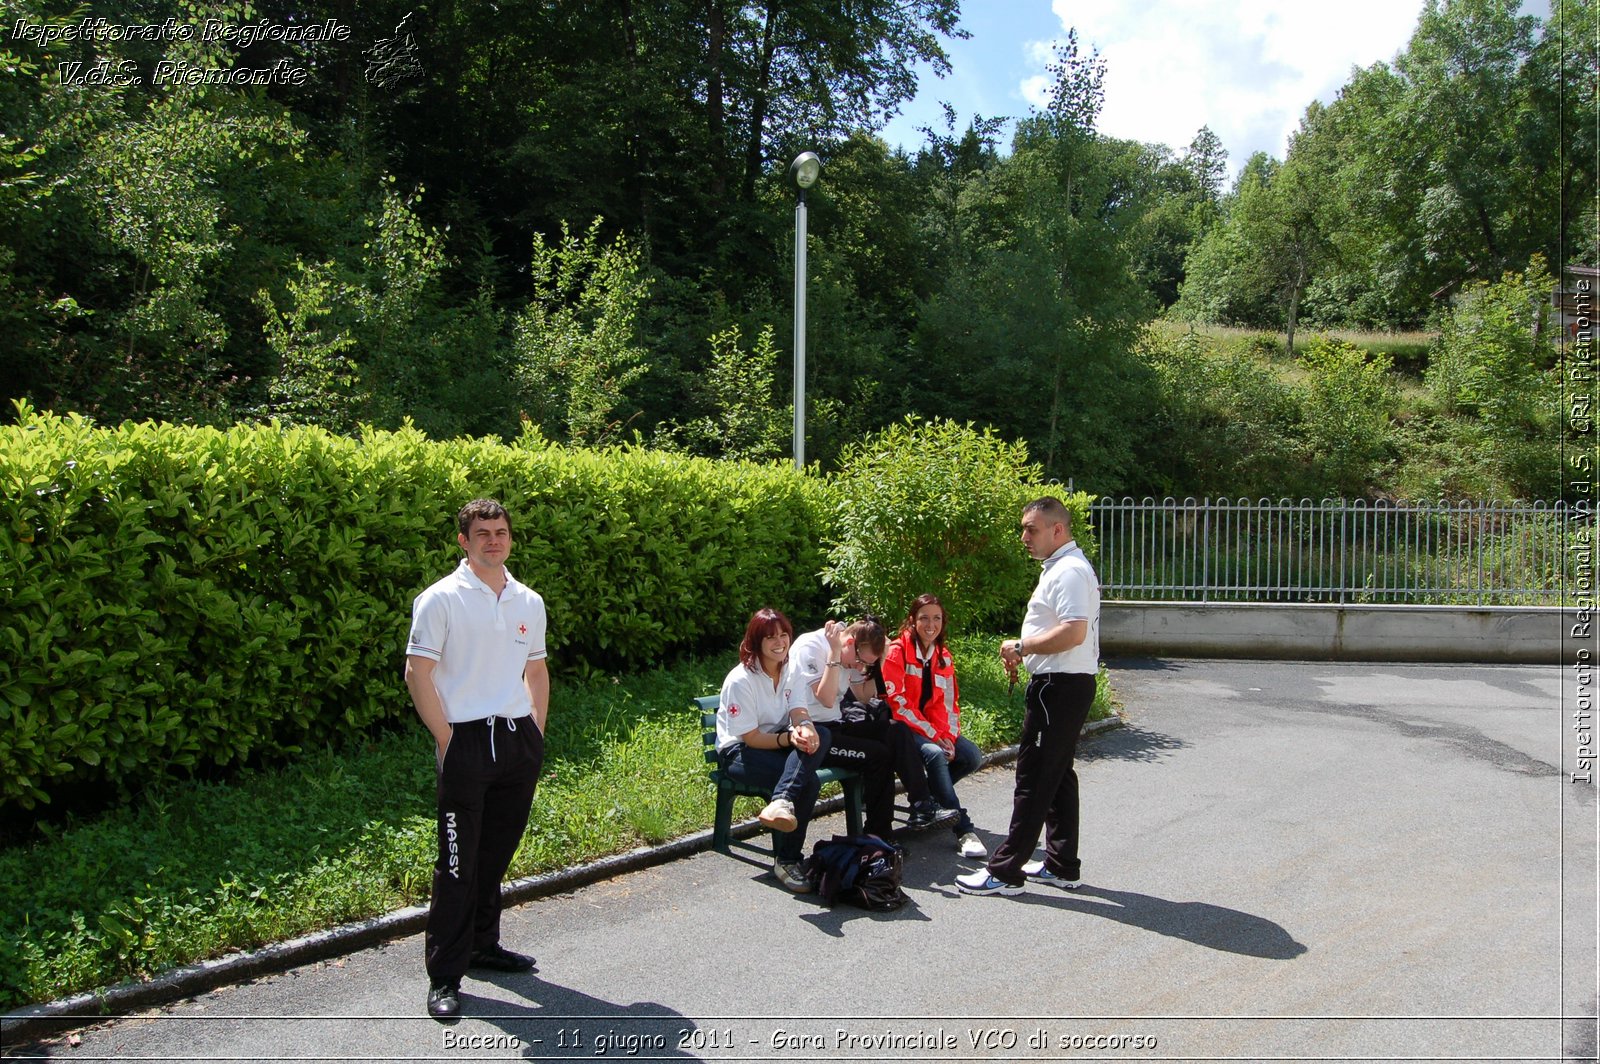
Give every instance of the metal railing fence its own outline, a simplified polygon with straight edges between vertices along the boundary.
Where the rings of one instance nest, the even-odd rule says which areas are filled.
[[[1092,504],[1092,523],[1099,546],[1097,567],[1105,599],[1512,605],[1560,605],[1571,594],[1576,530],[1592,523],[1592,512],[1564,504],[1479,502],[1420,504],[1333,500],[1127,500],[1102,499]]]

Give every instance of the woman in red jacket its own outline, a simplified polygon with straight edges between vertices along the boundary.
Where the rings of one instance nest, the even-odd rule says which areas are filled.
[[[961,736],[958,690],[951,654],[945,644],[946,615],[940,599],[925,593],[914,600],[898,636],[886,649],[881,667],[890,706],[896,720],[904,724],[918,738],[932,798],[944,808],[960,810],[954,828],[961,856],[972,858],[987,857],[987,851],[955,793],[954,784],[981,765],[982,754],[974,743]]]

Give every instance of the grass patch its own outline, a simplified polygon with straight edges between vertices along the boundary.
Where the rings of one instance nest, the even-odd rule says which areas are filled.
[[[147,976],[168,968],[426,902],[434,849],[433,748],[421,726],[310,752],[291,767],[248,772],[230,782],[171,784],[92,820],[42,827],[36,840],[0,851],[0,1006],[8,1009]],[[730,661],[718,657],[624,677],[594,677],[580,684],[558,683],[552,699],[547,760],[527,833],[511,867],[513,877],[549,871],[708,827],[715,800],[705,776],[698,718],[688,701],[718,687]],[[955,641],[968,735],[985,750],[1014,741],[1021,717],[1021,691],[1010,696],[995,650],[999,636]],[[1112,709],[1103,674],[1098,716]]]
[[[1303,328],[1296,331],[1295,355],[1303,354],[1315,340],[1325,337],[1345,341],[1373,355],[1382,354],[1390,357],[1396,370],[1407,377],[1420,377],[1427,364],[1429,347],[1436,334],[1424,331],[1375,331]],[[1194,333],[1235,349],[1249,352],[1280,367],[1292,365],[1284,350],[1285,334],[1279,332],[1203,323],[1192,323],[1162,319],[1149,326],[1161,336],[1173,337]]]

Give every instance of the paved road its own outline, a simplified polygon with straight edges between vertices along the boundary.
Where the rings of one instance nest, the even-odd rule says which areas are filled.
[[[1016,898],[959,896],[951,878],[966,868],[943,833],[913,838],[906,878],[913,904],[892,915],[823,907],[781,891],[761,867],[707,852],[508,912],[506,941],[538,953],[539,973],[466,982],[463,1022],[444,1028],[424,1016],[420,937],[81,1031],[79,1046],[56,1042],[7,1051],[62,1059],[459,1060],[486,1059],[933,1060],[1595,1059],[1595,789],[1569,783],[1561,772],[1572,742],[1558,669],[1133,661],[1113,671],[1129,726],[1089,742],[1079,767],[1085,798],[1085,888],[1072,894],[1036,888]],[[1008,814],[1012,771],[1000,767],[966,781],[960,789],[992,845]]]

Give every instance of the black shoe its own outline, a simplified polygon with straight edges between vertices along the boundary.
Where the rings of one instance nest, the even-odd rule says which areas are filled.
[[[476,950],[471,955],[468,967],[516,973],[530,971],[535,967],[536,962],[534,957],[517,953],[497,944]]]
[[[920,831],[941,824],[946,824],[960,817],[960,809],[946,809],[937,805],[932,799],[914,804],[909,810],[905,830]]]
[[[431,986],[427,998],[427,1008],[429,1015],[437,1019],[455,1019],[460,1017],[459,984],[452,983]]]

